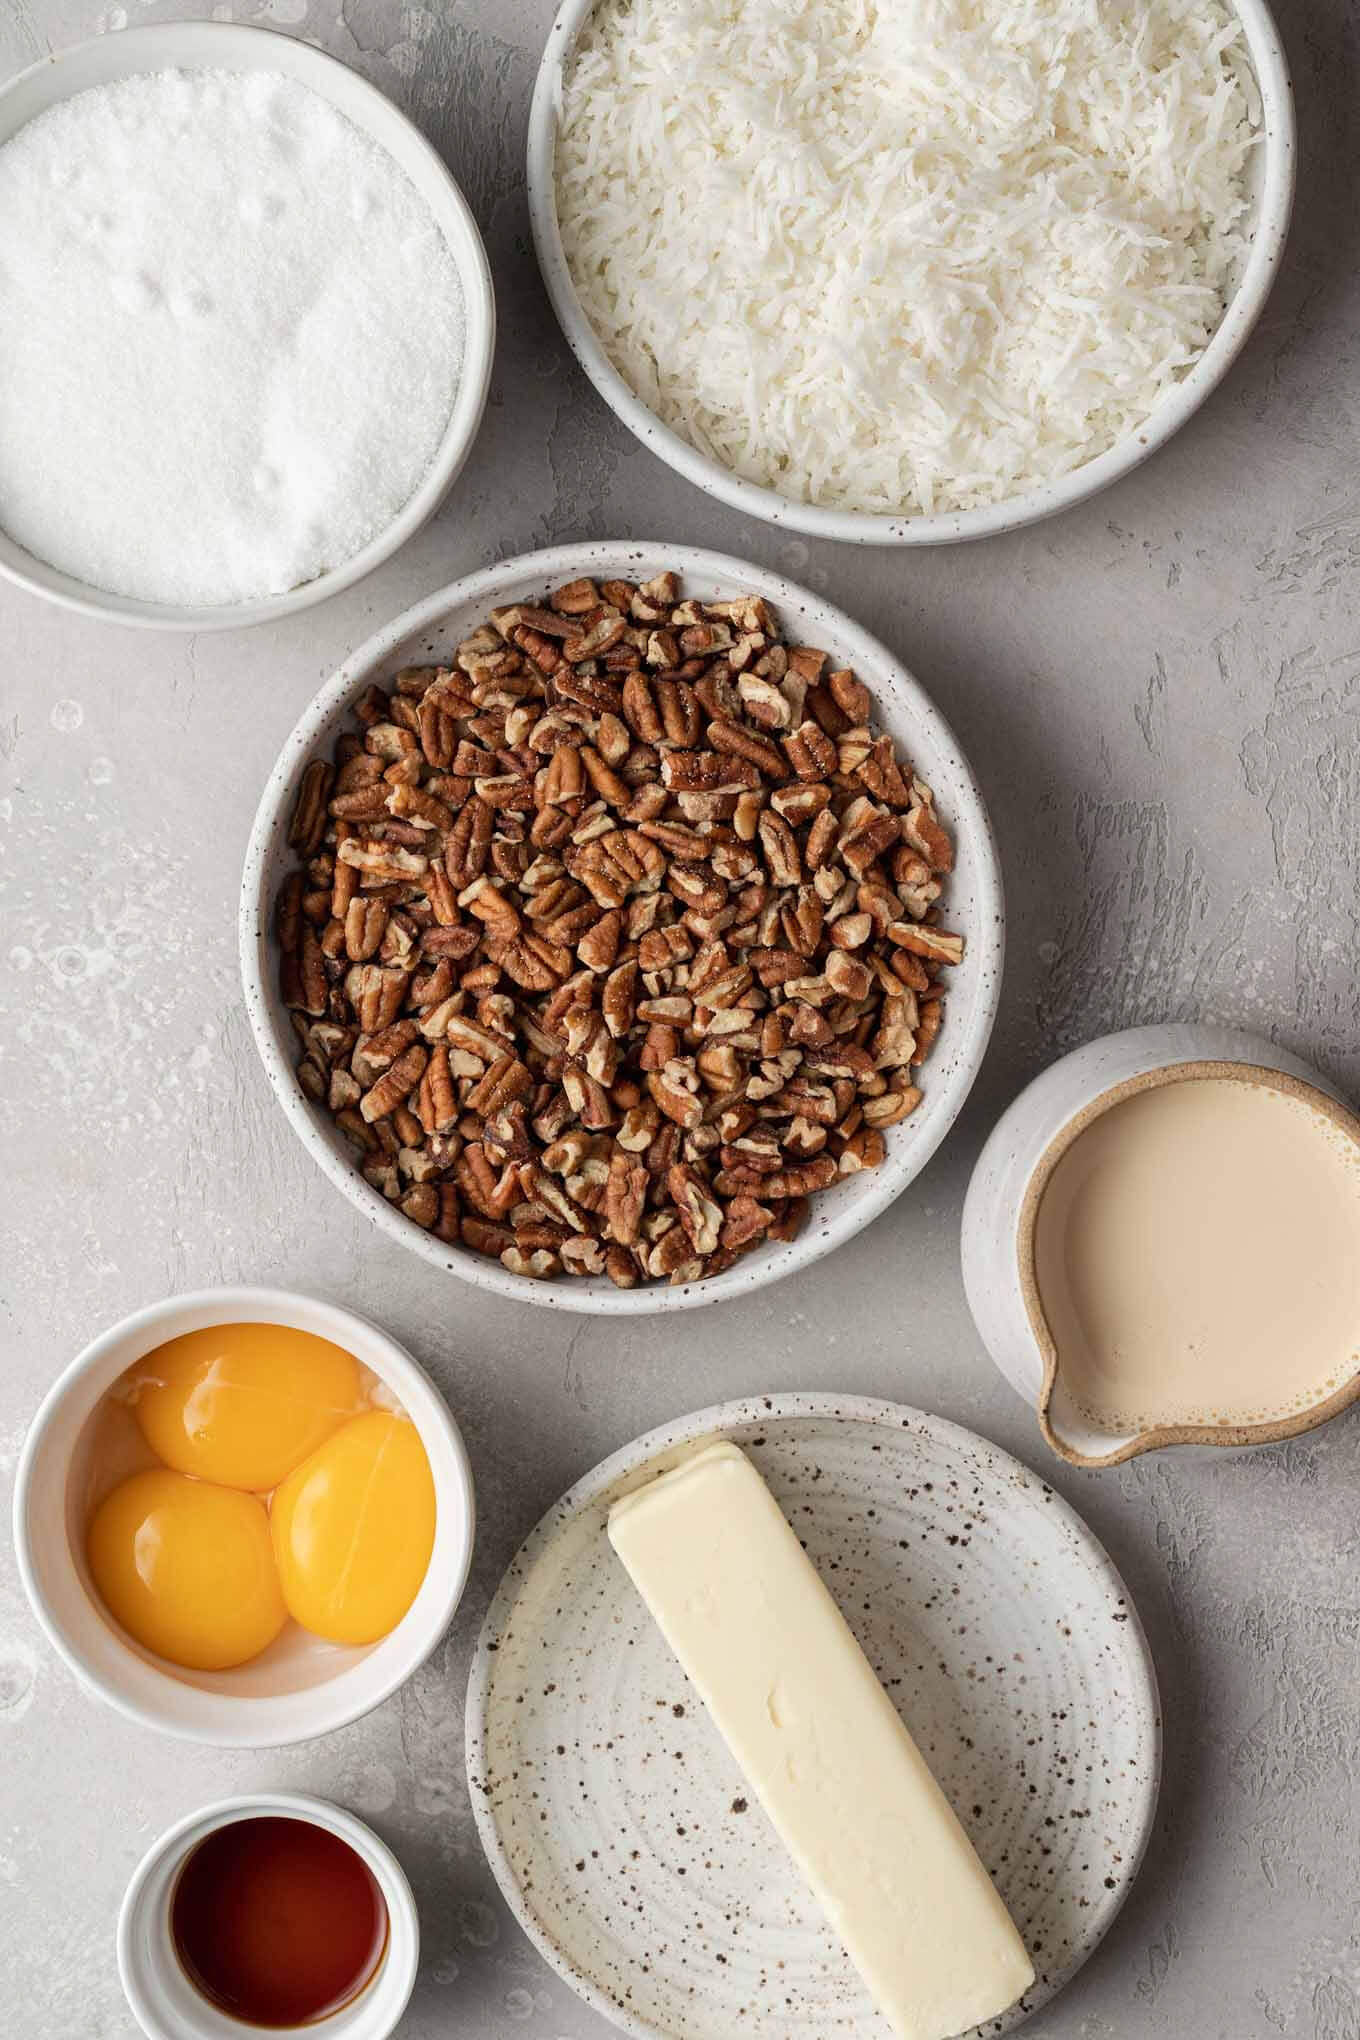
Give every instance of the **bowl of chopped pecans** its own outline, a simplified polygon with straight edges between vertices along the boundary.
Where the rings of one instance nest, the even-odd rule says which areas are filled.
[[[833,605],[772,572],[692,547],[615,541],[551,548],[473,574],[407,611],[355,653],[315,699],[286,743],[259,807],[243,877],[239,944],[248,1012],[272,1087],[304,1143],[338,1187],[378,1226],[434,1264],[499,1293],[555,1308],[602,1314],[686,1308],[747,1292],[815,1260],[867,1225],[915,1178],[949,1130],[976,1076],[995,1016],[1004,948],[998,856],[981,796],[949,727],[898,660]]]

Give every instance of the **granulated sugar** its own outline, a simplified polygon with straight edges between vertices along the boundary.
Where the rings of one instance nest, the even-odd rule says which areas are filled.
[[[427,475],[451,413],[463,356],[463,304],[454,260],[431,211],[398,164],[318,95],[279,74],[200,71],[150,73],[79,94],[31,121],[0,154],[0,526],[37,557],[104,591],[178,605],[236,603],[283,592],[345,562],[389,524]]]

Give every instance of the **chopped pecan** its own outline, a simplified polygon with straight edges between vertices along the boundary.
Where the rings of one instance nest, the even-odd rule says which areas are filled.
[[[900,825],[890,813],[863,797],[853,802],[842,818],[837,847],[840,859],[856,878],[862,878],[881,855],[900,840]]]
[[[403,1051],[361,1100],[360,1111],[364,1119],[369,1123],[387,1116],[415,1089],[424,1071],[429,1053],[422,1045],[416,1044]]]
[[[594,582],[587,578],[578,578],[555,591],[549,598],[551,608],[562,615],[573,616],[589,613],[599,607],[600,595]]]
[[[887,1129],[920,1103],[915,1075],[942,1025],[941,969],[962,958],[963,940],[937,924],[953,849],[928,789],[875,726],[868,689],[819,648],[785,645],[762,599],[683,600],[674,574],[645,581],[579,578],[535,602],[507,606],[462,640],[450,665],[405,668],[363,696],[331,759],[312,759],[301,778],[289,835],[297,860],[275,903],[282,987],[299,1037],[299,1083],[355,1145],[364,1176],[420,1228],[533,1279],[567,1276],[687,1282],[718,1273],[761,1241],[793,1238],[814,1194],[882,1160]]]
[[[469,1092],[463,1102],[466,1110],[485,1118],[499,1113],[513,1101],[527,1096],[532,1088],[533,1079],[526,1066],[513,1055],[499,1055]]]
[[[898,947],[922,958],[945,964],[956,965],[961,961],[964,951],[964,937],[931,927],[901,922],[890,925],[887,938]]]
[[[370,898],[356,897],[348,905],[344,926],[346,951],[351,960],[357,962],[366,961],[377,953],[388,923],[389,909],[384,901]]]
[[[920,787],[914,789],[919,796],[903,818],[902,829],[905,840],[919,852],[932,872],[947,873],[953,868],[953,847],[950,839],[937,820],[926,789]]]
[[[808,719],[782,741],[789,764],[799,779],[810,782],[821,781],[838,768],[837,748],[815,722]]]
[[[453,827],[444,842],[443,865],[450,882],[456,889],[462,890],[484,871],[489,857],[493,823],[493,810],[478,796],[474,795],[465,802],[455,819]]]
[[[862,1126],[845,1140],[838,1159],[838,1172],[844,1176],[880,1165],[886,1154],[886,1145],[881,1134],[875,1126]]]
[[[595,917],[582,933],[577,942],[577,956],[581,963],[594,972],[608,972],[614,964],[622,938],[623,927],[621,915],[617,910],[609,910]]]
[[[924,1062],[932,1047],[942,1024],[944,1003],[943,999],[922,1000],[919,1007],[919,1022],[916,1033],[914,1050],[910,1060],[914,1068]]]
[[[696,1067],[679,1057],[670,1057],[659,1070],[649,1072],[646,1079],[647,1090],[659,1110],[681,1128],[691,1129],[699,1124],[703,1115],[703,1102],[699,1094],[700,1082]]]
[[[469,1214],[463,1217],[461,1224],[461,1241],[471,1249],[492,1258],[499,1259],[502,1253],[514,1249],[515,1237],[511,1229],[501,1224]]]
[[[764,853],[767,870],[775,887],[799,886],[802,882],[803,874],[798,842],[789,821],[777,812],[769,811],[762,815],[758,827],[758,837]]]
[[[366,1034],[376,1034],[391,1024],[400,1012],[407,994],[408,980],[405,972],[369,963],[353,966],[343,981],[346,998],[361,1030]]]
[[[288,842],[304,859],[312,856],[322,843],[327,821],[327,806],[334,777],[334,769],[326,760],[314,759],[308,765],[302,777],[298,797],[290,825]]]
[[[661,755],[661,773],[663,784],[673,792],[738,793],[759,784],[759,770],[748,758],[722,753],[716,749],[698,750],[668,750]]]
[[[569,853],[567,864],[570,871],[586,887],[599,906],[608,910],[621,907],[635,890],[652,888],[660,882],[665,869],[665,858],[660,849],[638,833],[627,829],[612,829]]]
[[[917,1086],[910,1085],[899,1091],[890,1090],[879,1096],[864,1099],[862,1110],[865,1122],[872,1130],[897,1123],[914,1111],[921,1101],[923,1094]]]
[[[624,1150],[617,1148],[611,1160],[603,1207],[603,1215],[609,1236],[621,1245],[630,1246],[637,1240],[649,1182],[648,1170],[632,1160]]]
[[[337,855],[340,863],[354,867],[361,875],[361,883],[366,887],[419,879],[428,871],[428,858],[391,840],[391,830],[384,840],[350,838],[340,843]]]
[[[770,804],[774,811],[795,829],[814,820],[829,804],[831,797],[830,788],[822,780],[779,786],[770,795]]]
[[[708,739],[714,750],[748,762],[755,767],[758,774],[782,782],[787,776],[787,765],[784,757],[777,745],[726,718],[717,717],[709,724]],[[749,786],[759,782],[748,779],[744,783]]]

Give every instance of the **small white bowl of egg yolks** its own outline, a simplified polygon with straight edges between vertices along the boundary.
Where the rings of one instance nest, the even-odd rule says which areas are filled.
[[[164,1300],[122,1321],[86,1347],[57,1381],[33,1420],[19,1463],[14,1504],[15,1545],[24,1589],[50,1641],[85,1685],[134,1721],[184,1740],[224,1747],[279,1746],[316,1737],[364,1715],[401,1685],[437,1645],[461,1598],[472,1555],[475,1503],[467,1454],[455,1421],[427,1374],[405,1350],[369,1321],[338,1306],[289,1292],[226,1287]],[[304,1627],[339,1560],[325,1545],[367,1473],[367,1453],[394,1413],[411,1421],[430,1468],[434,1520],[423,1577],[401,1589],[399,1575],[411,1520],[399,1508],[392,1521],[392,1564],[371,1564],[368,1604],[346,1604],[345,1621],[369,1642],[333,1640]],[[170,1343],[225,1327],[237,1328],[249,1357],[249,1330],[258,1327],[257,1377],[274,1382],[294,1332],[306,1387],[300,1398],[269,1391],[235,1399],[227,1423],[196,1424],[191,1373],[140,1365]],[[189,1592],[149,1592],[135,1553],[136,1482],[169,1482],[164,1496],[184,1543]],[[356,1363],[335,1394],[320,1340]],[[396,1623],[383,1634],[387,1593],[396,1595]],[[414,1438],[396,1441],[419,1464]],[[316,1627],[345,1627],[318,1615]],[[143,1638],[120,1625],[118,1609]]]

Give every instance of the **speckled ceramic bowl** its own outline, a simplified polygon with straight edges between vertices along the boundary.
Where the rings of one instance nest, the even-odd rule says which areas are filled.
[[[560,547],[510,560],[453,584],[400,616],[354,653],[316,697],[287,741],[264,794],[248,847],[240,903],[240,956],[247,1011],[272,1087],[296,1132],[333,1183],[385,1233],[432,1264],[494,1291],[547,1308],[590,1313],[645,1314],[689,1308],[749,1292],[812,1262],[861,1230],[907,1187],[942,1142],[969,1092],[989,1039],[998,997],[1003,954],[1003,904],[996,848],[982,798],[954,736],[918,683],[890,651],[829,602],[765,568],[695,548],[655,542],[606,541]],[[422,1231],[362,1178],[349,1144],[324,1109],[305,1098],[295,1075],[296,1038],[279,991],[272,907],[291,860],[286,837],[302,771],[313,755],[329,755],[354,703],[371,683],[387,681],[400,667],[444,658],[496,606],[540,599],[547,589],[578,576],[646,578],[668,566],[682,573],[684,590],[704,600],[756,591],[777,607],[786,629],[854,667],[874,696],[877,717],[934,790],[939,813],[955,840],[956,864],[946,895],[949,923],[967,937],[966,957],[949,975],[946,1020],[922,1076],[923,1102],[907,1121],[888,1131],[888,1157],[878,1168],[844,1179],[813,1201],[810,1219],[796,1240],[763,1245],[711,1280],[677,1287],[658,1283],[623,1292],[603,1277],[536,1281]]]
[[[1360,1398],[1360,1370],[1324,1399],[1303,1410],[1291,1409],[1261,1423],[1169,1425],[1120,1434],[1097,1429],[1069,1394],[1036,1283],[1034,1245],[1038,1208],[1044,1189],[1062,1154],[1092,1118],[1149,1084],[1213,1076],[1277,1086],[1303,1095],[1359,1141],[1360,1121],[1325,1078],[1293,1053],[1257,1035],[1198,1023],[1170,1023],[1121,1031],[1087,1043],[1048,1067],[1023,1090],[996,1123],[977,1161],[966,1196],[960,1234],[964,1286],[978,1332],[999,1369],[1036,1412],[1042,1434],[1053,1451],[1073,1465],[1089,1468],[1115,1466],[1141,1453],[1169,1446],[1240,1448],[1277,1442],[1326,1422]]]
[[[677,1420],[628,1446],[585,1476],[541,1521],[512,1563],[491,1605],[473,1664],[467,1703],[467,1772],[480,1835],[504,1896],[541,1952],[590,2004],[631,2034],[654,2040],[887,2040],[889,2032],[606,1539],[610,1504],[715,1434],[740,1442],[771,1484],[993,1876],[1037,1967],[1034,1987],[987,2035],[1006,2032],[1050,1999],[1099,1943],[1129,1891],[1150,1831],[1159,1780],[1160,1732],[1156,1677],[1136,1613],[1110,1560],[1080,1520],[1039,1477],[976,1435],[908,1407],[825,1394],[792,1394],[732,1403]]]
[[[1196,365],[1160,402],[1143,427],[1058,480],[1031,488],[996,505],[931,515],[895,516],[818,507],[744,479],[688,442],[645,404],[611,363],[577,296],[561,240],[556,208],[554,160],[562,107],[564,70],[576,37],[596,0],[563,0],[550,29],[533,96],[528,129],[527,178],[532,229],[543,278],[568,344],[590,381],[631,432],[658,457],[705,491],[749,515],[818,537],[878,545],[929,545],[989,536],[1030,524],[1074,506],[1129,473],[1173,435],[1222,381],[1260,316],[1280,265],[1291,213],[1295,178],[1296,141],[1292,91],[1284,48],[1265,0],[1236,0],[1262,101],[1263,144],[1253,178],[1256,216],[1250,251],[1222,319]]]

